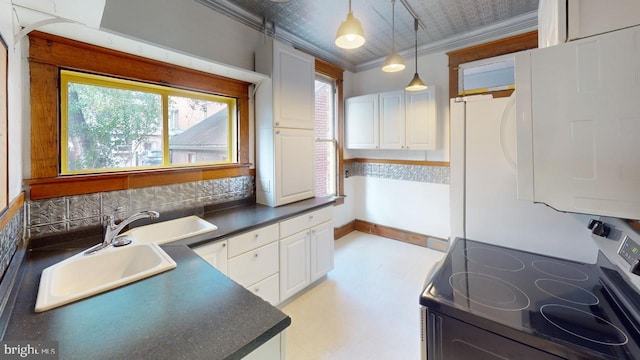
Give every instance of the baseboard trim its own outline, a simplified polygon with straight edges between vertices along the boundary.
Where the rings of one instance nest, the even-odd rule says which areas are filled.
[[[441,251],[446,252],[448,248],[448,240],[441,238],[431,236],[417,233],[395,228],[381,225],[361,220],[355,219],[355,230],[404,242]]]
[[[342,237],[356,230],[356,222],[355,220],[337,228],[334,228],[334,239],[337,240]]]

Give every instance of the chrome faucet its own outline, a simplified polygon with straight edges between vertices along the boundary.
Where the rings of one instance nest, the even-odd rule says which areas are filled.
[[[115,210],[109,217],[108,224],[105,225],[103,242],[92,247],[84,252],[86,256],[92,254],[111,245],[118,246],[128,245],[131,241],[120,242],[116,245],[117,240],[115,240],[118,235],[124,228],[126,226],[134,221],[146,218],[154,219],[159,217],[159,213],[155,211],[140,211],[123,220],[117,225],[115,223]]]

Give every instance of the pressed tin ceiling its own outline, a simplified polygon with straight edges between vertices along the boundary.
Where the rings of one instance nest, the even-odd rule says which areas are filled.
[[[353,71],[358,71],[380,65],[391,49],[392,39],[392,9],[391,0],[352,0],[352,10],[355,17],[361,21],[365,33],[366,43],[360,48],[348,50],[338,48],[334,43],[336,31],[348,13],[349,0],[292,0],[285,2],[277,2],[266,0],[194,0],[259,30],[273,33],[275,28],[275,36],[288,42],[299,48]],[[417,17],[421,24],[418,34],[418,45],[420,52],[449,50],[485,40],[494,39],[507,34],[531,30],[537,28],[537,16],[538,0],[395,0],[395,15],[396,48],[408,62],[413,53],[414,39],[413,16]]]

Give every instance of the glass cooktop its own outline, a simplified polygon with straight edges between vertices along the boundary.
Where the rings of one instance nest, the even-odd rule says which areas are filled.
[[[457,239],[440,268],[427,286],[421,297],[421,304],[437,311],[458,318],[482,328],[489,327],[495,332],[505,327],[531,339],[532,346],[545,347],[544,343],[548,341],[550,350],[564,346],[579,354],[589,354],[599,358],[627,359],[627,354],[639,353],[638,334],[631,322],[624,317],[600,280],[596,265],[586,264],[564,260],[464,239]]]

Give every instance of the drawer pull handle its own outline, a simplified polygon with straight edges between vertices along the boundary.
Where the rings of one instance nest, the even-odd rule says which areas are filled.
[[[255,291],[257,294],[260,290],[260,288],[255,288],[254,292]]]

